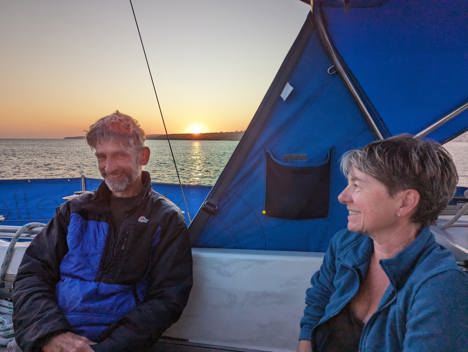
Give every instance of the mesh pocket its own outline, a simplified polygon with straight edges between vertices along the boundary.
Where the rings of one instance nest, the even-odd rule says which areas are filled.
[[[265,215],[273,217],[288,219],[307,219],[328,217],[329,201],[330,157],[331,151],[328,152],[325,161],[317,165],[312,165],[308,162],[306,154],[285,155],[281,160],[276,159],[271,152],[267,151],[265,156],[266,158],[266,185],[265,208]]]

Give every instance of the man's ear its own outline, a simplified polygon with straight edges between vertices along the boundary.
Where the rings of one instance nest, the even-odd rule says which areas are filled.
[[[419,192],[413,189],[408,189],[401,191],[400,197],[401,201],[400,206],[398,210],[398,216],[407,216],[407,215],[411,216],[415,211],[418,205],[420,200],[420,196]]]
[[[150,155],[150,150],[148,147],[144,146],[140,149],[139,154],[139,160],[141,165],[147,165],[149,161]]]

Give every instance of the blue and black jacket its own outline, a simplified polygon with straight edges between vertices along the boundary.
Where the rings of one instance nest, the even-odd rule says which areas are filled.
[[[87,193],[62,205],[46,228],[32,242],[28,248],[18,271],[13,296],[15,338],[24,352],[39,350],[44,342],[50,337],[65,331],[71,331],[98,343],[92,347],[97,351],[139,351],[151,346],[169,326],[178,319],[187,302],[192,284],[192,264],[190,242],[185,232],[186,228],[181,212],[173,203],[152,190],[149,174],[144,171],[143,176],[144,190],[139,201],[126,215],[118,229],[113,228],[110,206],[111,193],[104,182],[95,193]]]

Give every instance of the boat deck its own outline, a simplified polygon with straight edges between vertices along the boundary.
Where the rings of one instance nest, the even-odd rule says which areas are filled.
[[[192,343],[187,341],[181,340],[177,340],[162,338],[156,345],[151,348],[148,352],[264,352],[264,351],[245,349],[236,348],[219,346],[208,345],[196,343]],[[19,352],[17,349],[13,351],[11,348],[0,347],[0,352]]]
[[[244,349],[230,347],[209,345],[197,343],[190,342],[182,340],[162,339],[149,351],[152,352],[263,352],[259,350]]]

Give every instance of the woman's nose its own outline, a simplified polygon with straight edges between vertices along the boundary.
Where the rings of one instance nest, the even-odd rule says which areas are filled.
[[[341,193],[337,196],[339,202],[343,204],[345,204],[347,203],[349,199],[348,194],[348,187],[344,188]]]

